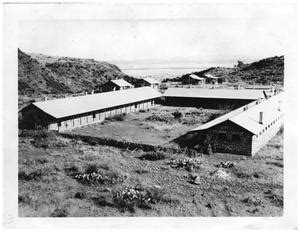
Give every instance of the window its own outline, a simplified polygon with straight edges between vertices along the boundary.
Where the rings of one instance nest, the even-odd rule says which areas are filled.
[[[222,133],[218,133],[218,139],[222,141],[223,141],[227,139],[226,133],[220,132]]]
[[[96,113],[93,113],[93,119],[97,118],[96,117]]]
[[[237,141],[241,141],[241,138],[239,134],[232,134],[232,141],[239,142]]]

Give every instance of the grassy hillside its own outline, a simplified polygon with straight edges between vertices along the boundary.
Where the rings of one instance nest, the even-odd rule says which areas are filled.
[[[109,80],[114,79],[122,78],[130,80],[134,82],[135,79],[127,76],[115,65],[106,62],[102,62],[91,59],[85,59],[65,57],[48,56],[40,54],[27,54],[19,49],[18,52],[18,79],[19,87],[18,85],[19,94],[25,94],[32,93],[33,89],[35,94],[49,94],[70,93],[74,93],[86,91],[91,91],[96,88],[96,86],[104,83]]]
[[[283,84],[284,80],[284,56],[276,56],[274,57],[266,58],[253,63],[245,64],[239,60],[237,65],[233,68],[217,67],[212,67],[208,69],[201,71],[192,73],[195,74],[199,76],[203,76],[205,74],[211,74],[220,77],[224,78],[230,82],[238,82],[240,81],[248,83],[269,84],[275,83],[279,84]],[[191,72],[187,74],[183,75],[174,79],[168,79],[164,81],[180,81],[184,78],[191,74]]]

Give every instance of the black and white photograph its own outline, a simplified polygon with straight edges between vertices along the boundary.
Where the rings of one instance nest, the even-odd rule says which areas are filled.
[[[201,221],[211,218],[249,218],[249,228],[256,228],[263,224],[266,216],[281,228],[295,228],[296,180],[296,137],[295,132],[296,112],[296,67],[296,12],[295,1],[270,1],[259,3],[250,1],[224,2],[219,3],[198,1],[183,3],[81,3],[4,3],[4,83],[3,87],[4,123],[4,175],[9,177],[4,182],[4,199],[8,199],[4,214],[4,224],[18,224],[17,220],[63,218],[67,219],[110,218],[197,218]]]

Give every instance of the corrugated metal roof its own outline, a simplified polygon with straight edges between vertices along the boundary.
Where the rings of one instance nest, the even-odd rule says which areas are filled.
[[[193,79],[200,80],[205,80],[205,78],[202,78],[194,74],[190,74],[189,76]]]
[[[140,88],[135,88],[119,91],[115,91],[103,93],[82,96],[67,98],[58,99],[39,102],[32,103],[37,107],[46,113],[56,118],[61,118],[65,117],[84,113],[94,111],[131,103],[137,102],[159,97],[162,95],[158,91],[150,87],[142,87]]]
[[[258,104],[254,102],[247,105],[239,108],[218,118],[211,121],[191,130],[192,131],[206,130],[212,127],[228,120],[244,128],[254,134],[258,134],[261,131],[275,119],[283,114],[282,111],[279,111],[279,106],[283,100],[283,93],[274,96]],[[263,124],[259,124],[259,116],[260,112],[263,112]],[[249,109],[244,110],[245,106]]]
[[[132,85],[123,79],[114,79],[116,80],[112,80],[110,81],[117,85],[121,87],[128,86],[133,87],[133,85]]]
[[[212,98],[233,99],[247,99],[251,100],[251,99],[255,100],[259,98],[263,98],[264,97],[263,92],[262,90],[247,90],[243,89],[239,90],[233,89],[214,89],[194,88],[168,88],[166,92],[162,96],[169,97],[180,97],[201,98]]]
[[[279,109],[279,105],[281,105],[283,100],[283,93],[279,93],[281,94],[276,95],[245,111],[230,118],[229,120],[255,134],[257,134],[261,131],[267,126],[275,119],[283,114],[282,109],[280,112]],[[259,122],[259,115],[261,111],[263,114],[263,122],[261,125]]]
[[[149,78],[143,78],[143,80],[151,84],[159,84],[159,81],[153,78],[147,77]]]

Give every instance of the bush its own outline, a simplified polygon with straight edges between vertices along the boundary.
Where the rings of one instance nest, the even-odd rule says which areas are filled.
[[[78,192],[73,196],[77,199],[84,199],[85,198],[85,194],[82,192]]]
[[[23,171],[19,172],[18,175],[18,179],[20,180],[29,181],[33,180],[37,181],[41,180],[43,176],[45,176],[49,174],[49,169],[47,168],[43,168],[45,169],[40,169],[35,171],[28,174]]]
[[[123,190],[114,192],[113,197],[114,206],[118,208],[123,212],[127,210],[131,212],[135,212],[136,208],[151,209],[153,204],[163,201],[163,197],[166,193],[160,188],[153,187],[145,189],[137,187],[125,187]]]
[[[201,164],[202,163],[198,160],[194,159],[176,159],[178,160],[173,159],[168,163],[170,166],[170,167],[178,169],[184,169],[190,172],[196,169],[199,169]]]
[[[67,217],[68,215],[68,211],[66,209],[62,208],[57,208],[51,213],[50,217]]]
[[[178,111],[176,111],[171,114],[173,115],[175,119],[179,119],[182,118],[182,113]]]
[[[153,161],[162,160],[166,158],[166,155],[160,152],[153,151],[153,152],[146,153],[146,154],[139,157],[138,158],[138,159],[143,160]]]
[[[126,113],[121,113],[123,114],[119,114],[106,118],[107,121],[124,121],[126,117]]]
[[[109,184],[109,185],[123,182],[126,177],[120,174],[114,172],[108,169],[108,166],[100,166],[93,164],[89,164],[86,168],[84,172],[76,172],[78,171],[69,174],[75,179],[82,184],[88,185],[105,184]]]

